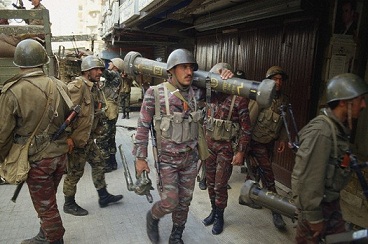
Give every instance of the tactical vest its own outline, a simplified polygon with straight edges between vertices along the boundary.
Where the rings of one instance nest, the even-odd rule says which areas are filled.
[[[165,102],[166,114],[161,114],[160,109],[159,97],[158,90],[158,86],[154,86],[155,106],[155,114],[153,119],[155,131],[164,138],[168,140],[172,141],[176,143],[182,143],[198,139],[199,128],[201,116],[202,116],[201,111],[197,111],[197,104],[194,98],[194,112],[190,112],[188,118],[185,118],[185,113],[181,112],[173,112],[173,114],[170,113],[169,106],[167,85],[165,82],[163,86],[164,90],[164,96]]]
[[[210,114],[207,119],[206,128],[206,133],[212,140],[217,141],[229,141],[235,138],[238,134],[240,127],[239,123],[232,122],[231,119],[232,114],[235,100],[236,98],[235,94],[232,98],[230,109],[227,120],[217,119],[212,116],[214,116],[214,112],[212,106],[211,109]]]

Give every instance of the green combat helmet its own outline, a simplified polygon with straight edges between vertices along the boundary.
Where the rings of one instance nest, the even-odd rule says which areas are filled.
[[[283,80],[287,80],[288,78],[288,76],[282,67],[278,66],[273,66],[269,68],[266,73],[266,78],[268,79],[272,79],[273,76],[277,74],[280,74],[283,78]]]
[[[94,68],[99,68],[104,69],[105,67],[103,61],[99,58],[95,56],[91,55],[88,56],[82,59],[81,68],[81,70],[82,72],[90,70]]]
[[[352,99],[364,94],[368,93],[368,84],[362,79],[358,76],[354,74],[350,73],[346,73],[335,76],[327,83],[327,103],[339,100],[345,100]]]
[[[18,43],[15,50],[14,56],[14,60],[13,62],[15,66],[22,68],[32,68],[41,66],[45,64],[49,63],[49,58],[45,49],[40,43],[35,40],[31,39],[25,39]]]
[[[189,51],[185,49],[175,49],[169,56],[167,62],[167,70],[169,70],[175,67],[176,65],[190,63],[190,64],[194,64],[194,71],[198,70],[198,65],[194,58],[193,54]]]
[[[112,60],[111,58],[111,63],[112,61],[113,65],[117,67],[120,72],[122,72],[124,69],[124,61],[120,58],[113,58]]]

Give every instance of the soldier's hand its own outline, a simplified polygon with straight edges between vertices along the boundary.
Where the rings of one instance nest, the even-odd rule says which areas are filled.
[[[68,152],[69,154],[72,153],[72,152],[74,148],[74,143],[72,139],[71,138],[67,138]]]
[[[220,69],[219,72],[222,79],[225,80],[232,78],[234,74],[233,73],[231,70],[227,69]]]
[[[317,240],[318,240],[318,237],[322,235],[321,234],[324,232],[325,224],[325,223],[322,219],[322,221],[314,223],[313,221],[313,223],[309,222],[309,227],[313,233],[313,238]]]
[[[137,158],[135,164],[137,176],[139,177],[143,171],[146,171],[148,174],[150,171],[150,169],[146,160],[145,159],[141,159]]]
[[[234,156],[233,158],[232,165],[239,166],[243,165],[244,161],[244,152],[237,152]]]
[[[284,141],[280,141],[279,144],[278,149],[277,147],[277,152],[280,153],[284,151],[286,146],[285,147],[285,142]]]

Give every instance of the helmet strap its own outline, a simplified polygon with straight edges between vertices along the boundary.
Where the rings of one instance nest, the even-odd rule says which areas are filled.
[[[347,102],[347,106],[348,112],[347,110],[348,114],[348,125],[350,130],[352,130],[352,103],[353,103],[351,100]]]

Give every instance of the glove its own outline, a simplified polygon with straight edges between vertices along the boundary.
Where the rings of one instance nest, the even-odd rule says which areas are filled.
[[[67,138],[68,150],[69,155],[71,152],[72,154],[72,152],[74,148],[74,143],[72,139],[71,138]]]

